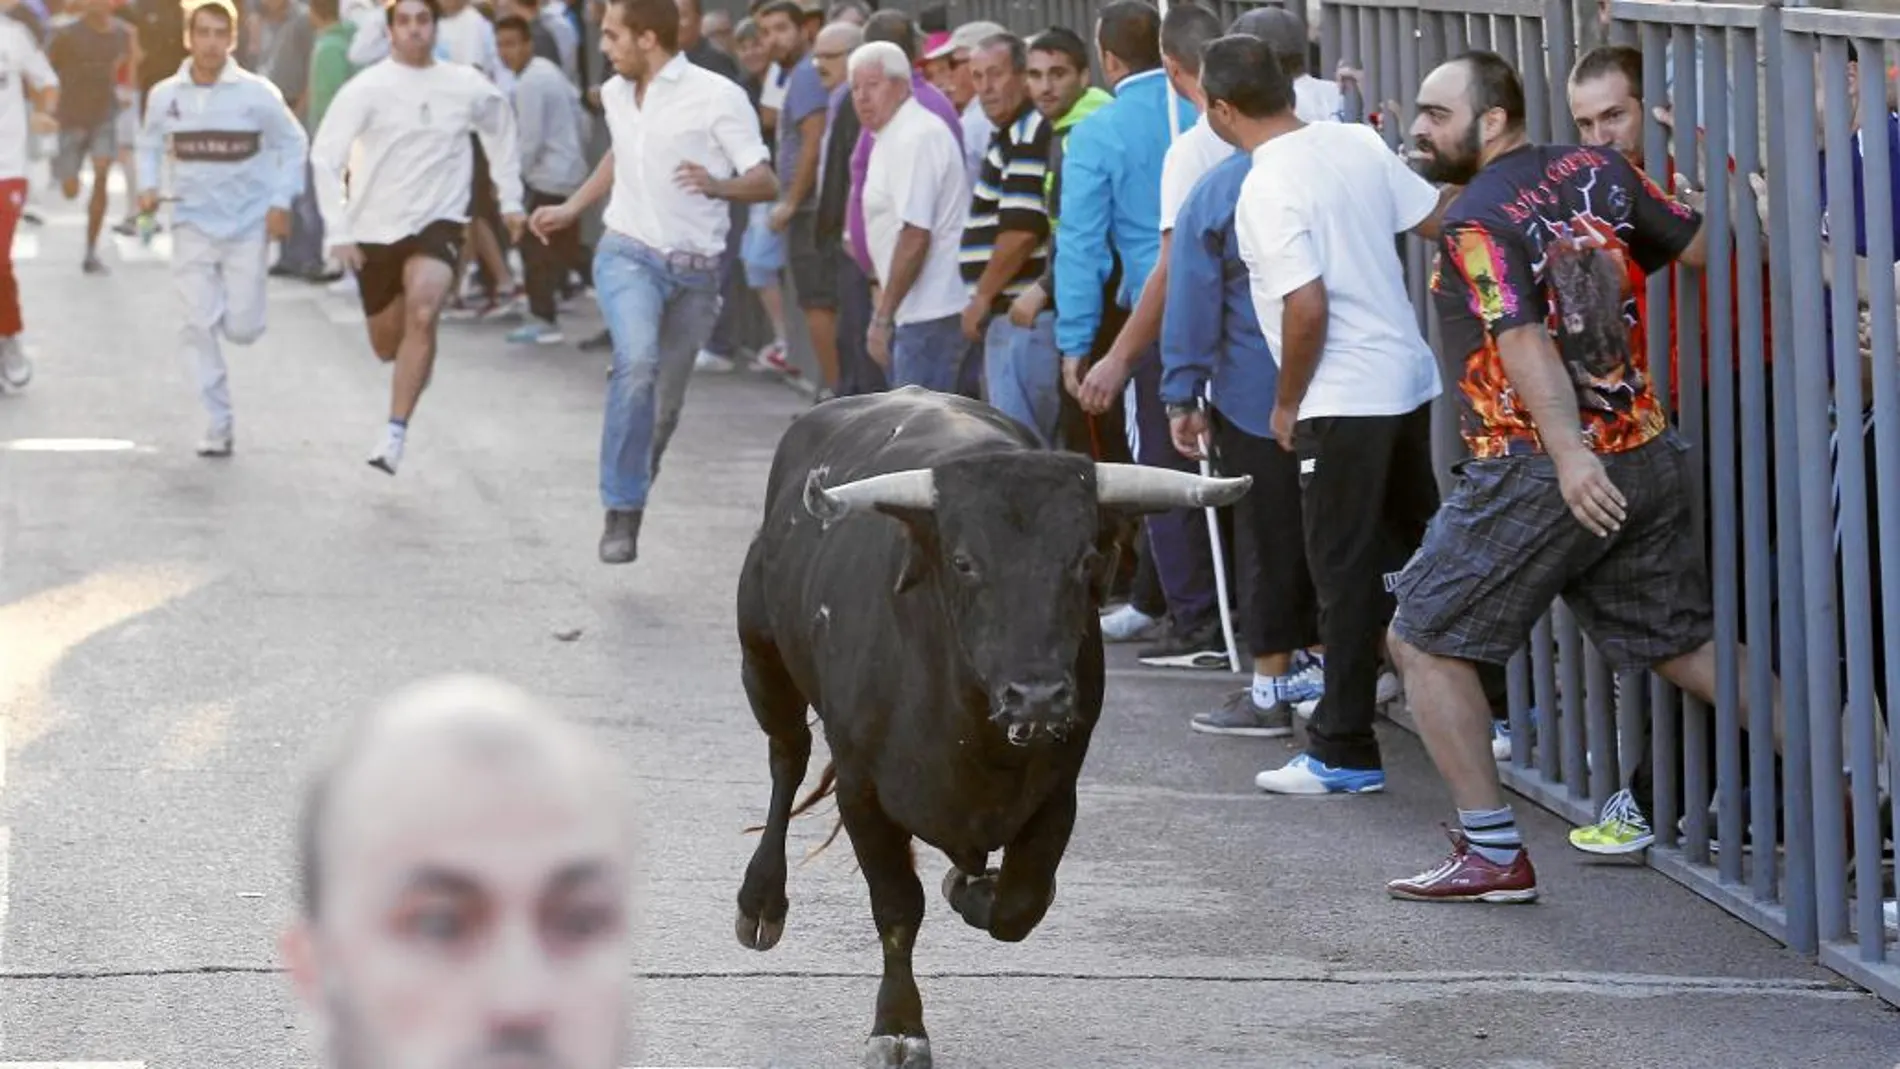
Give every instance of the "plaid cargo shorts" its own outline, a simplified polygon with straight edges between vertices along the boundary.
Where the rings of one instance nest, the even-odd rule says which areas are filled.
[[[1599,539],[1576,520],[1562,497],[1554,465],[1547,455],[1533,455],[1468,461],[1459,467],[1456,486],[1430,524],[1420,548],[1396,578],[1393,629],[1406,643],[1429,654],[1501,665],[1523,646],[1534,623],[1560,595],[1604,658],[1617,669],[1649,667],[1697,649],[1712,637],[1713,624],[1707,573],[1691,527],[1692,480],[1685,443],[1670,430],[1645,445],[1600,459],[1628,503],[1623,529]]]

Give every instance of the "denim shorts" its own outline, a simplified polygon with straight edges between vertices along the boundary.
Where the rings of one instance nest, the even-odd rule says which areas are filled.
[[[778,285],[780,271],[786,266],[786,234],[770,230],[768,219],[771,204],[760,204],[753,206],[741,243],[741,259],[744,266],[748,287],[755,290]]]

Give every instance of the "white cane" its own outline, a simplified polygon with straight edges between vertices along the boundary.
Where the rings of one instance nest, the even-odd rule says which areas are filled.
[[[1229,666],[1232,672],[1240,673],[1242,669],[1228,597],[1225,569],[1225,555],[1220,534],[1217,509],[1209,505],[1204,511],[1209,534],[1212,565],[1216,583],[1218,608]],[[1178,99],[1171,79],[1164,77],[1166,92],[1170,146],[1180,137]],[[1199,470],[1203,478],[1212,476],[1211,451],[1207,435],[1203,432],[1198,441],[1200,455]],[[1158,0],[1160,18],[1165,21],[1169,8],[1168,0]],[[1204,415],[1206,411],[1205,399],[1197,399]]]

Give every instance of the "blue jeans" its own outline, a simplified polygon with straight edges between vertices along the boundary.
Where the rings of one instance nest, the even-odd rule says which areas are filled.
[[[1028,329],[1015,326],[1005,314],[993,317],[986,333],[984,370],[988,402],[1032,431],[1044,447],[1054,444],[1061,403],[1060,356],[1053,339],[1054,312],[1042,312]]]
[[[643,510],[664,449],[677,423],[697,352],[707,339],[720,310],[717,264],[698,270],[669,264],[662,254],[624,235],[609,231],[601,238],[593,265],[597,299],[612,339],[613,356],[603,429],[600,463],[600,488],[603,505],[612,510]]]
[[[278,264],[282,268],[313,273],[323,268],[325,259],[323,243],[324,227],[315,197],[310,167],[307,163],[304,189],[294,201],[291,209],[292,223],[290,234],[280,249]]]
[[[960,314],[946,317],[896,326],[891,344],[891,384],[893,388],[915,385],[946,393],[959,393],[961,372],[972,346],[963,336]]]

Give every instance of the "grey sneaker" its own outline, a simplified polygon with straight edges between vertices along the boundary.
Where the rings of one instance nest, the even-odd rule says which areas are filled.
[[[1207,734],[1267,738],[1285,737],[1292,734],[1293,709],[1285,702],[1277,702],[1269,708],[1262,709],[1253,700],[1251,687],[1232,692],[1218,710],[1197,714],[1191,720],[1191,729]]]
[[[17,337],[0,338],[0,387],[17,391],[25,388],[32,379],[33,367]]]
[[[234,434],[230,428],[211,427],[196,446],[196,454],[201,457],[214,458],[228,457],[232,455],[234,447]]]

